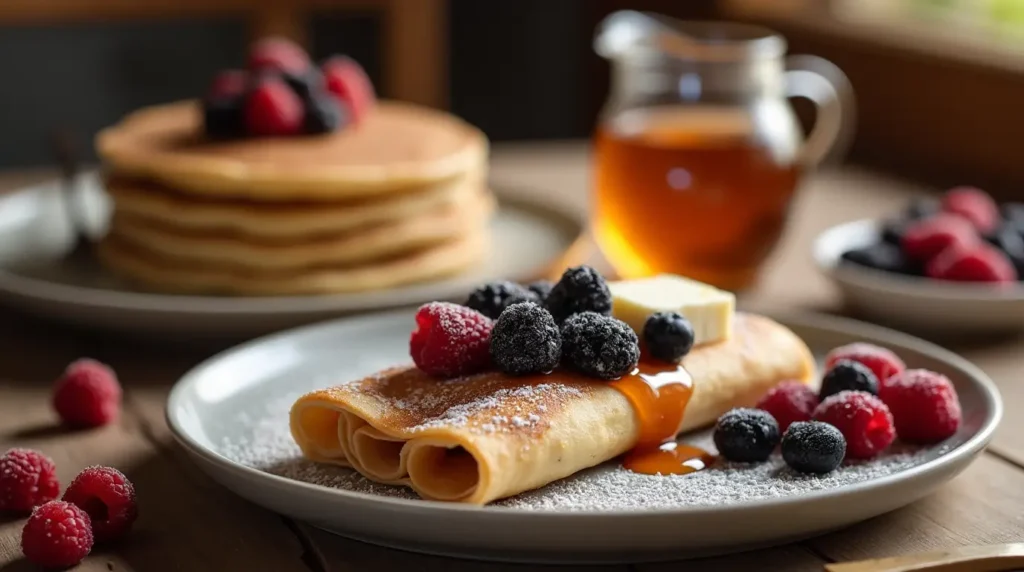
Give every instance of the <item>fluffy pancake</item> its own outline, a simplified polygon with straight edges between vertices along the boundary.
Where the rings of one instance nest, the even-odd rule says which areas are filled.
[[[449,114],[405,103],[381,102],[360,124],[321,136],[278,138],[253,138],[223,141],[209,140],[202,136],[200,107],[194,100],[141,109],[97,135],[96,144],[100,157],[110,169],[128,175],[155,180],[177,190],[208,196],[329,200],[378,195],[455,178],[486,168],[487,140],[478,129]]]
[[[105,180],[105,189],[114,201],[119,213],[185,229],[228,232],[265,238],[295,237],[342,232],[415,216],[422,213],[457,204],[478,193],[484,184],[480,175],[470,175],[442,181],[406,191],[368,199],[344,201],[280,201],[276,202],[205,198],[181,193],[150,182],[114,176]]]
[[[539,487],[622,454],[638,443],[641,417],[625,395],[606,382],[560,371],[547,375],[512,377],[493,372],[444,381],[430,377],[414,367],[399,367],[338,386],[310,393],[298,399],[291,410],[290,425],[293,437],[307,459],[353,467],[368,478],[384,483],[408,485],[425,499],[481,504]],[[693,379],[693,392],[679,430],[686,431],[707,424],[732,407],[751,406],[765,390],[788,378],[809,383],[814,374],[814,360],[806,344],[788,329],[762,316],[737,314],[733,337],[721,343],[695,348],[682,362]]]
[[[258,237],[178,228],[121,212],[117,204],[109,232],[122,242],[143,247],[147,250],[186,262],[215,265],[221,264],[262,271],[281,271],[311,267],[349,265],[387,258],[457,238],[466,234],[483,232],[495,205],[491,195],[478,192],[457,204],[446,205],[412,216],[360,229],[300,238]]]
[[[155,290],[185,293],[211,293],[246,295],[306,295],[360,292],[394,287],[439,278],[462,271],[482,260],[487,250],[489,236],[485,230],[460,236],[452,240],[390,258],[351,266],[331,266],[268,272],[260,272],[225,264],[198,264],[158,254],[109,235],[99,244],[98,254],[102,262],[114,272]]]

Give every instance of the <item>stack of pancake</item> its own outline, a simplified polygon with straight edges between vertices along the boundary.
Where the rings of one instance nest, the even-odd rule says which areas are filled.
[[[204,137],[199,105],[190,101],[139,110],[97,136],[97,148],[103,162],[106,187],[115,204],[110,230],[99,246],[100,260],[113,271],[148,287],[166,291],[261,295],[324,294],[373,290],[434,279],[459,272],[487,256],[488,219],[495,204],[486,187],[488,141],[479,130],[446,113],[401,103],[380,102],[362,122],[326,135],[283,138],[211,140]]]

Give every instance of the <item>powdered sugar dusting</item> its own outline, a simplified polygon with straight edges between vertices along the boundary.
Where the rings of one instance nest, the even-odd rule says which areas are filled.
[[[582,511],[656,509],[733,504],[791,496],[850,485],[890,475],[921,464],[945,452],[947,448],[916,448],[896,446],[883,456],[871,461],[848,464],[826,476],[802,475],[791,471],[777,454],[761,465],[725,464],[685,476],[660,476],[642,475],[625,470],[614,461],[586,470],[541,488],[492,504],[512,510],[550,511]],[[313,463],[302,458],[290,435],[287,424],[287,412],[295,396],[269,402],[266,411],[259,415],[239,414],[235,422],[244,426],[245,437],[224,440],[219,451],[230,459],[250,467],[290,479],[336,489],[382,496],[412,499],[419,498],[408,488],[378,484],[363,477],[353,470]],[[496,431],[503,426],[533,422],[528,414],[510,417],[491,423]],[[698,446],[712,448],[710,434],[705,432],[685,440]]]

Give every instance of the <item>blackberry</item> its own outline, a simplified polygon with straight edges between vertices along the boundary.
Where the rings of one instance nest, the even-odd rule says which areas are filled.
[[[527,287],[530,291],[536,294],[541,304],[544,303],[555,284],[549,280],[539,280],[529,284]]]
[[[285,82],[307,106],[313,100],[326,94],[325,87],[325,82],[322,74],[319,69],[312,66],[303,72],[291,72],[287,71],[281,72],[282,77]]]
[[[901,243],[903,235],[908,224],[905,220],[889,220],[882,223],[881,241],[898,247]]]
[[[827,423],[814,421],[792,423],[783,437],[781,443],[781,451],[784,461],[794,470],[805,473],[826,474],[836,469],[843,461],[846,451],[846,440],[837,428]]]
[[[612,297],[608,287],[602,275],[591,267],[584,265],[567,269],[563,274],[560,280],[552,288],[545,301],[545,305],[557,322],[561,323],[572,314],[589,311],[604,315],[610,315],[612,308]]]
[[[759,409],[737,408],[726,413],[719,418],[715,426],[713,438],[719,453],[727,460],[739,462],[762,462],[766,460],[780,440],[779,426],[772,415]]]
[[[506,307],[512,304],[522,302],[540,302],[535,293],[516,283],[508,281],[497,281],[480,286],[471,292],[464,305],[477,311],[492,319],[497,319],[502,313]]]
[[[646,349],[651,356],[658,360],[673,363],[677,362],[691,350],[695,341],[695,334],[692,325],[688,319],[676,312],[657,312],[648,317],[643,328],[643,337]]]
[[[565,320],[561,330],[563,358],[567,366],[590,376],[608,380],[616,379],[630,372],[639,361],[640,353],[637,336],[628,325],[621,321],[611,317],[588,311],[571,315]]]
[[[918,220],[930,217],[940,212],[941,208],[940,202],[932,198],[919,198],[912,201],[907,207],[904,212],[904,217],[909,220]]]
[[[851,360],[839,360],[826,372],[823,378],[819,395],[819,401],[845,390],[863,391],[877,396],[879,389],[879,381],[870,368],[858,362]]]
[[[1012,260],[1019,260],[1024,259],[1024,239],[1012,224],[1008,223],[1002,225],[992,232],[985,235],[985,240],[1000,250]]]
[[[244,97],[235,97],[233,98],[216,98],[204,100],[202,106],[204,129],[207,136],[214,138],[229,138],[242,136],[245,132]]]
[[[310,134],[321,134],[333,132],[349,122],[348,108],[330,95],[319,95],[305,102],[304,131]]]
[[[557,366],[561,356],[562,341],[558,327],[549,312],[534,302],[520,302],[507,306],[495,323],[490,335],[490,353],[493,362],[500,371],[512,375],[520,375],[549,372]]]

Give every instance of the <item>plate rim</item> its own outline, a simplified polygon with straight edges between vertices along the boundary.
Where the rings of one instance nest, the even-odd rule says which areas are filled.
[[[316,331],[347,323],[355,330],[361,323],[412,315],[408,309],[396,309],[391,311],[339,318],[290,329],[257,338],[215,354],[191,368],[172,387],[165,404],[165,419],[175,440],[189,453],[201,457],[203,461],[248,478],[263,479],[274,485],[299,488],[306,493],[336,495],[351,503],[381,503],[388,508],[414,512],[431,511],[438,516],[450,514],[497,518],[604,518],[617,520],[645,515],[652,517],[695,516],[710,512],[723,513],[777,508],[795,503],[865,493],[908,478],[912,478],[963,462],[968,463],[988,445],[1004,414],[1004,407],[998,387],[979,367],[955,353],[929,341],[892,329],[848,318],[807,311],[791,311],[763,314],[783,324],[835,331],[844,330],[855,336],[878,339],[907,347],[962,370],[977,387],[990,413],[976,433],[950,451],[926,462],[894,473],[836,488],[829,488],[793,495],[747,501],[735,504],[583,511],[545,511],[519,510],[488,505],[480,506],[429,500],[396,498],[327,487],[287,478],[244,465],[198,443],[179,424],[174,411],[188,389],[205,370],[222,360],[260,345],[274,343],[292,336],[312,335]]]
[[[214,316],[249,316],[295,314],[312,314],[335,311],[362,312],[386,309],[415,303],[408,300],[417,296],[406,296],[374,303],[352,302],[354,298],[400,293],[404,290],[429,289],[440,281],[424,282],[375,291],[302,296],[221,296],[150,293],[65,284],[18,274],[0,264],[0,294],[38,301],[45,301],[91,309],[171,314],[187,313]],[[538,274],[546,274],[553,268],[584,259],[588,249],[588,228],[585,216],[553,201],[538,200],[539,193],[516,194],[516,190],[530,187],[491,182],[489,187],[498,200],[499,208],[504,205],[537,214],[549,221],[555,220],[566,229],[571,228],[574,235],[564,250],[540,264],[532,271]],[[50,179],[0,195],[0,208],[9,201],[26,200],[58,185],[58,180]],[[93,182],[102,188],[97,170],[79,175],[78,184]]]
[[[848,235],[858,232],[871,232],[878,235],[883,219],[863,218],[834,225],[818,233],[811,245],[812,256],[818,269],[835,280],[880,293],[896,293],[901,295],[945,301],[984,303],[1024,303],[1024,282],[1005,288],[996,288],[985,284],[943,282],[915,276],[903,276],[869,268],[862,268],[839,264],[840,256],[832,252],[836,243],[850,243]]]

